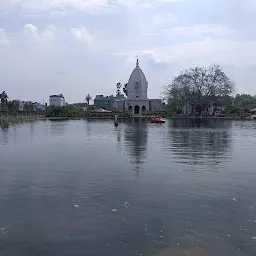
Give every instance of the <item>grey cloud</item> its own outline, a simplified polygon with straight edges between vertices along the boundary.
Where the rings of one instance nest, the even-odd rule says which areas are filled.
[[[0,74],[8,91],[17,97],[22,98],[26,96],[38,100],[43,97],[47,98],[50,93],[61,92],[67,96],[69,102],[82,100],[88,91],[93,95],[100,93],[109,94],[116,92],[114,86],[117,81],[126,82],[135,64],[135,58],[139,54],[142,67],[149,81],[149,97],[159,96],[162,85],[171,82],[172,77],[184,68],[195,65],[219,64],[233,76],[237,83],[238,92],[254,92],[255,71],[255,60],[256,36],[252,32],[256,30],[255,9],[255,1],[225,0],[185,0],[181,3],[171,3],[167,0],[159,1],[138,0],[122,1],[115,0],[111,2],[113,9],[107,16],[103,15],[96,16],[84,15],[83,11],[89,11],[89,5],[80,12],[75,12],[80,0],[76,2],[76,7],[70,7],[71,12],[66,12],[69,0],[65,0],[65,4],[58,10],[66,14],[49,18],[45,16],[43,11],[41,18],[26,17],[26,23],[35,25],[36,30],[28,27],[28,34],[19,33],[23,26],[12,28],[4,27],[4,35],[11,44],[8,50],[4,48],[0,50]],[[99,0],[97,10],[109,10],[109,2]],[[54,11],[56,1],[51,2],[47,0],[43,3],[42,10],[49,8]],[[55,25],[55,31],[47,28],[48,23]],[[14,16],[4,16],[5,24]],[[33,35],[40,40],[29,40]],[[30,13],[35,9],[29,6]],[[24,4],[28,0],[19,0]],[[26,67],[22,64],[26,58]],[[23,90],[19,89],[22,82]],[[0,33],[0,42],[3,38]]]

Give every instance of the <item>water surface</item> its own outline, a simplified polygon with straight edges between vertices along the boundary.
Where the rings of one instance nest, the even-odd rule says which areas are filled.
[[[151,124],[142,120],[133,120],[120,123],[116,130],[112,121],[94,121],[79,120],[75,121],[44,121],[0,126],[0,255],[13,256],[24,255],[28,256],[85,255],[121,255],[176,256],[188,255],[192,256],[239,255],[256,255],[256,240],[251,239],[256,235],[256,140],[256,123],[252,122],[171,120],[162,125]],[[73,207],[75,203],[79,208]]]

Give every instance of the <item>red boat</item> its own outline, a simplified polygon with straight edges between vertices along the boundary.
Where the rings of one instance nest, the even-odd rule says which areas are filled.
[[[161,117],[155,117],[157,118],[152,118],[151,121],[151,123],[165,123],[165,120]]]

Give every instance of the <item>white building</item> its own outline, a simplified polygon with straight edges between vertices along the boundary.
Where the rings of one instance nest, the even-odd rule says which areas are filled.
[[[143,72],[139,66],[139,62],[137,58],[136,66],[132,73],[131,73],[127,86],[127,99],[123,99],[125,108],[125,110],[130,112],[132,114],[139,115],[145,113],[151,113],[156,112],[163,111],[163,104],[161,100],[162,99],[148,99],[147,95],[148,87],[148,83],[145,76]],[[121,108],[120,99],[118,103]]]
[[[25,109],[25,101],[20,101],[19,104],[19,111],[24,111]]]
[[[50,107],[51,106],[57,106],[61,107],[65,106],[65,99],[63,95],[61,94],[59,95],[51,95],[49,98]]]

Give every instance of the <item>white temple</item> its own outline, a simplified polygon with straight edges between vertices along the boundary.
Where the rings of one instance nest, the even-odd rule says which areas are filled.
[[[139,66],[139,62],[137,58],[136,68],[135,66],[135,68],[130,76],[127,86],[127,98],[125,101],[125,109],[130,112],[136,114],[141,114],[141,112],[144,112],[149,111],[149,100],[147,97],[148,83],[145,76],[143,72]]]
[[[136,67],[131,74],[127,85],[127,98],[125,101],[125,110],[128,111],[133,114],[141,114],[154,111],[162,111],[163,109],[163,105],[160,99],[148,99],[147,95],[148,87],[148,83],[146,78],[144,74],[139,65],[139,62],[137,57]]]
[[[127,98],[121,98],[121,99],[117,97],[113,104],[115,109],[129,111],[130,114],[138,115],[143,114],[155,112],[159,112],[163,110],[163,104],[161,99],[148,99],[147,95],[148,87],[148,83],[146,78],[144,74],[139,65],[138,57],[137,59],[136,66],[130,76],[127,86]]]

